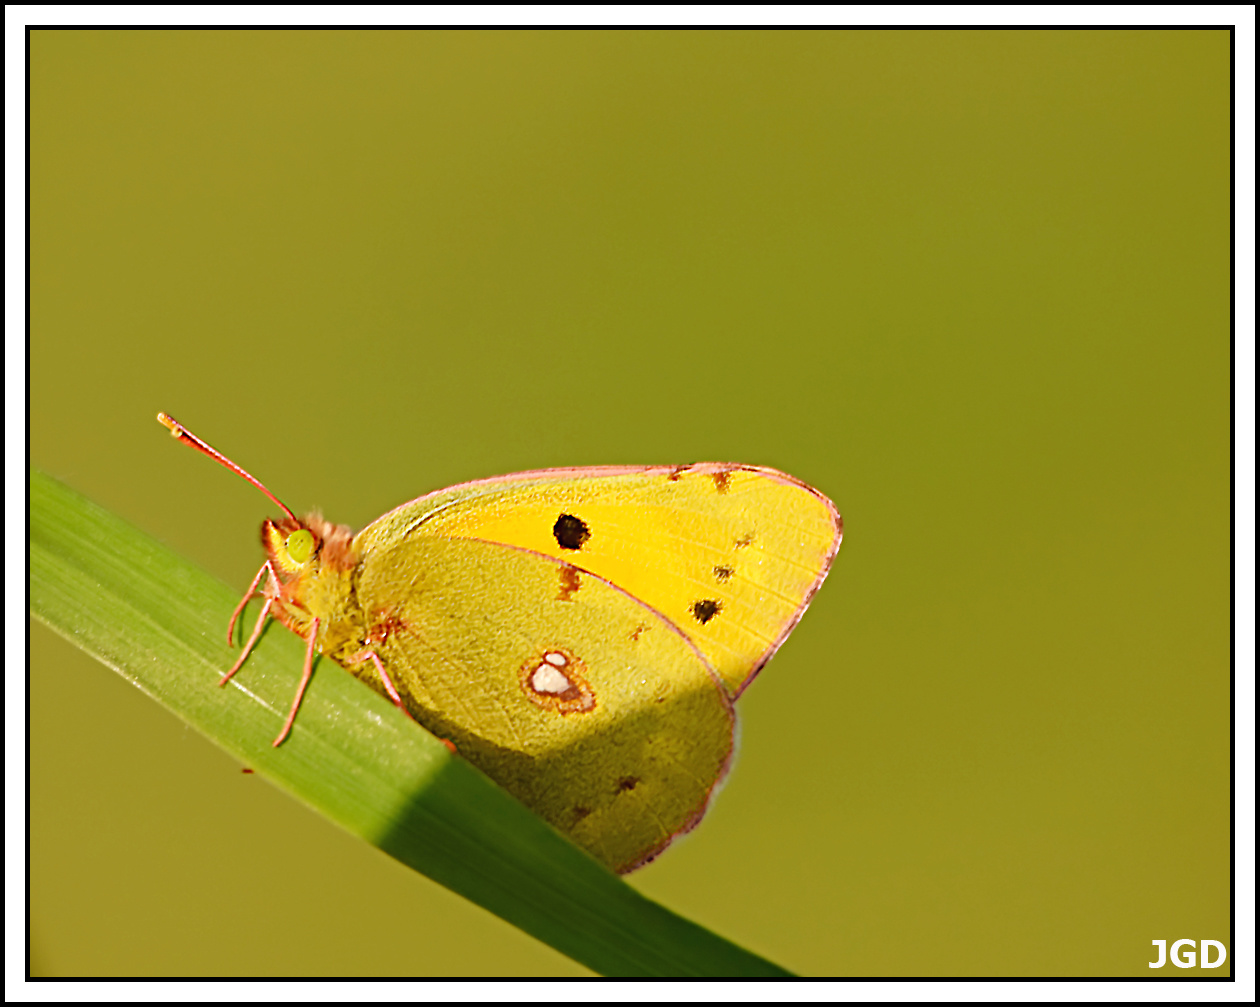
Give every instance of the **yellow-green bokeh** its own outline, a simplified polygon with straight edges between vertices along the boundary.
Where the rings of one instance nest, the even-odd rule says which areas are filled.
[[[553,465],[731,460],[781,467],[832,495],[845,515],[846,540],[831,577],[789,642],[743,699],[741,756],[707,821],[632,882],[670,907],[793,969],[815,975],[1149,975],[1152,939],[1213,938],[1229,944],[1230,456],[1230,36],[1226,31],[1016,32],[35,32],[30,36],[30,444],[32,461],[244,590],[260,559],[257,523],[274,509],[253,489],[170,439],[152,417],[164,408],[267,482],[288,504],[357,526],[425,491],[471,478]],[[574,964],[342,833],[236,765],[112,673],[33,624],[30,681],[30,894],[32,970],[38,974],[566,974]]]

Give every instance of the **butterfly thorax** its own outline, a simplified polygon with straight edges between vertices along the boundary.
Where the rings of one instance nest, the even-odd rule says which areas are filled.
[[[267,520],[262,525],[262,540],[279,585],[279,599],[272,612],[287,628],[305,638],[316,618],[320,623],[315,642],[319,652],[338,660],[361,649],[368,632],[368,622],[357,601],[354,584],[359,559],[352,545],[353,534],[347,526],[331,524],[318,514],[311,514],[299,521],[286,518],[278,522]]]

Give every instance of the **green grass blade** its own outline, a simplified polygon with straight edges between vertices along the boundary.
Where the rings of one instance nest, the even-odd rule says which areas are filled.
[[[304,645],[289,633],[269,632],[240,675],[224,689],[217,686],[228,653],[223,633],[237,597],[230,589],[152,539],[42,473],[30,473],[30,612],[65,638],[108,665],[234,756],[346,829],[595,971],[616,976],[787,976],[787,972],[645,898],[554,830],[383,699],[328,663],[314,677],[290,740],[278,749],[271,746],[301,673]]]

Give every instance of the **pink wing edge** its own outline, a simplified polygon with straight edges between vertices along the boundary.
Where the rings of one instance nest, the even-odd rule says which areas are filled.
[[[530,470],[473,480],[437,489],[406,502],[380,516],[365,527],[362,531],[400,511],[430,497],[481,486],[499,485],[547,479],[565,480],[587,477],[603,477],[623,475],[655,475],[698,471],[702,473],[745,469],[773,474],[791,482],[798,482],[791,477],[772,469],[763,469],[752,466],[716,463],[700,463],[689,466],[580,466]]]

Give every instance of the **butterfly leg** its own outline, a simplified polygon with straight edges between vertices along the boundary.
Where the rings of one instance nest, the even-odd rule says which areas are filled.
[[[375,665],[385,685],[386,689],[395,705],[410,715],[402,701],[399,693],[386,671],[379,657],[374,650],[368,655]]]
[[[389,695],[391,699],[400,710],[411,719],[415,719],[404,704],[399,693],[385,669],[376,651],[364,650],[352,656],[347,660],[354,662],[371,659],[375,665]],[[455,744],[446,739],[439,739],[452,754],[458,754]]]
[[[233,645],[232,641],[234,628],[237,620],[243,612],[247,604],[258,593],[258,585],[265,574],[269,574],[268,581],[268,588],[272,587],[272,581],[276,579],[269,560],[262,565],[245,594],[236,607],[230,621],[227,633],[229,646]]]
[[[369,659],[373,661],[389,696],[396,706],[410,717],[410,713],[404,704],[398,691],[384,667],[377,653],[372,650],[363,650],[346,659],[353,663]]]
[[[227,673],[223,675],[218,684],[221,686],[226,684],[237,672],[243,665],[262,632],[274,599],[267,597],[264,605],[251,635],[244,647],[239,658]]]
[[[278,747],[285,739],[289,733],[294,722],[304,694],[312,675],[315,644],[319,626],[319,619],[315,618],[308,634],[307,645],[307,650],[304,663],[303,675],[289,713],[281,732],[273,742],[273,747]]]

